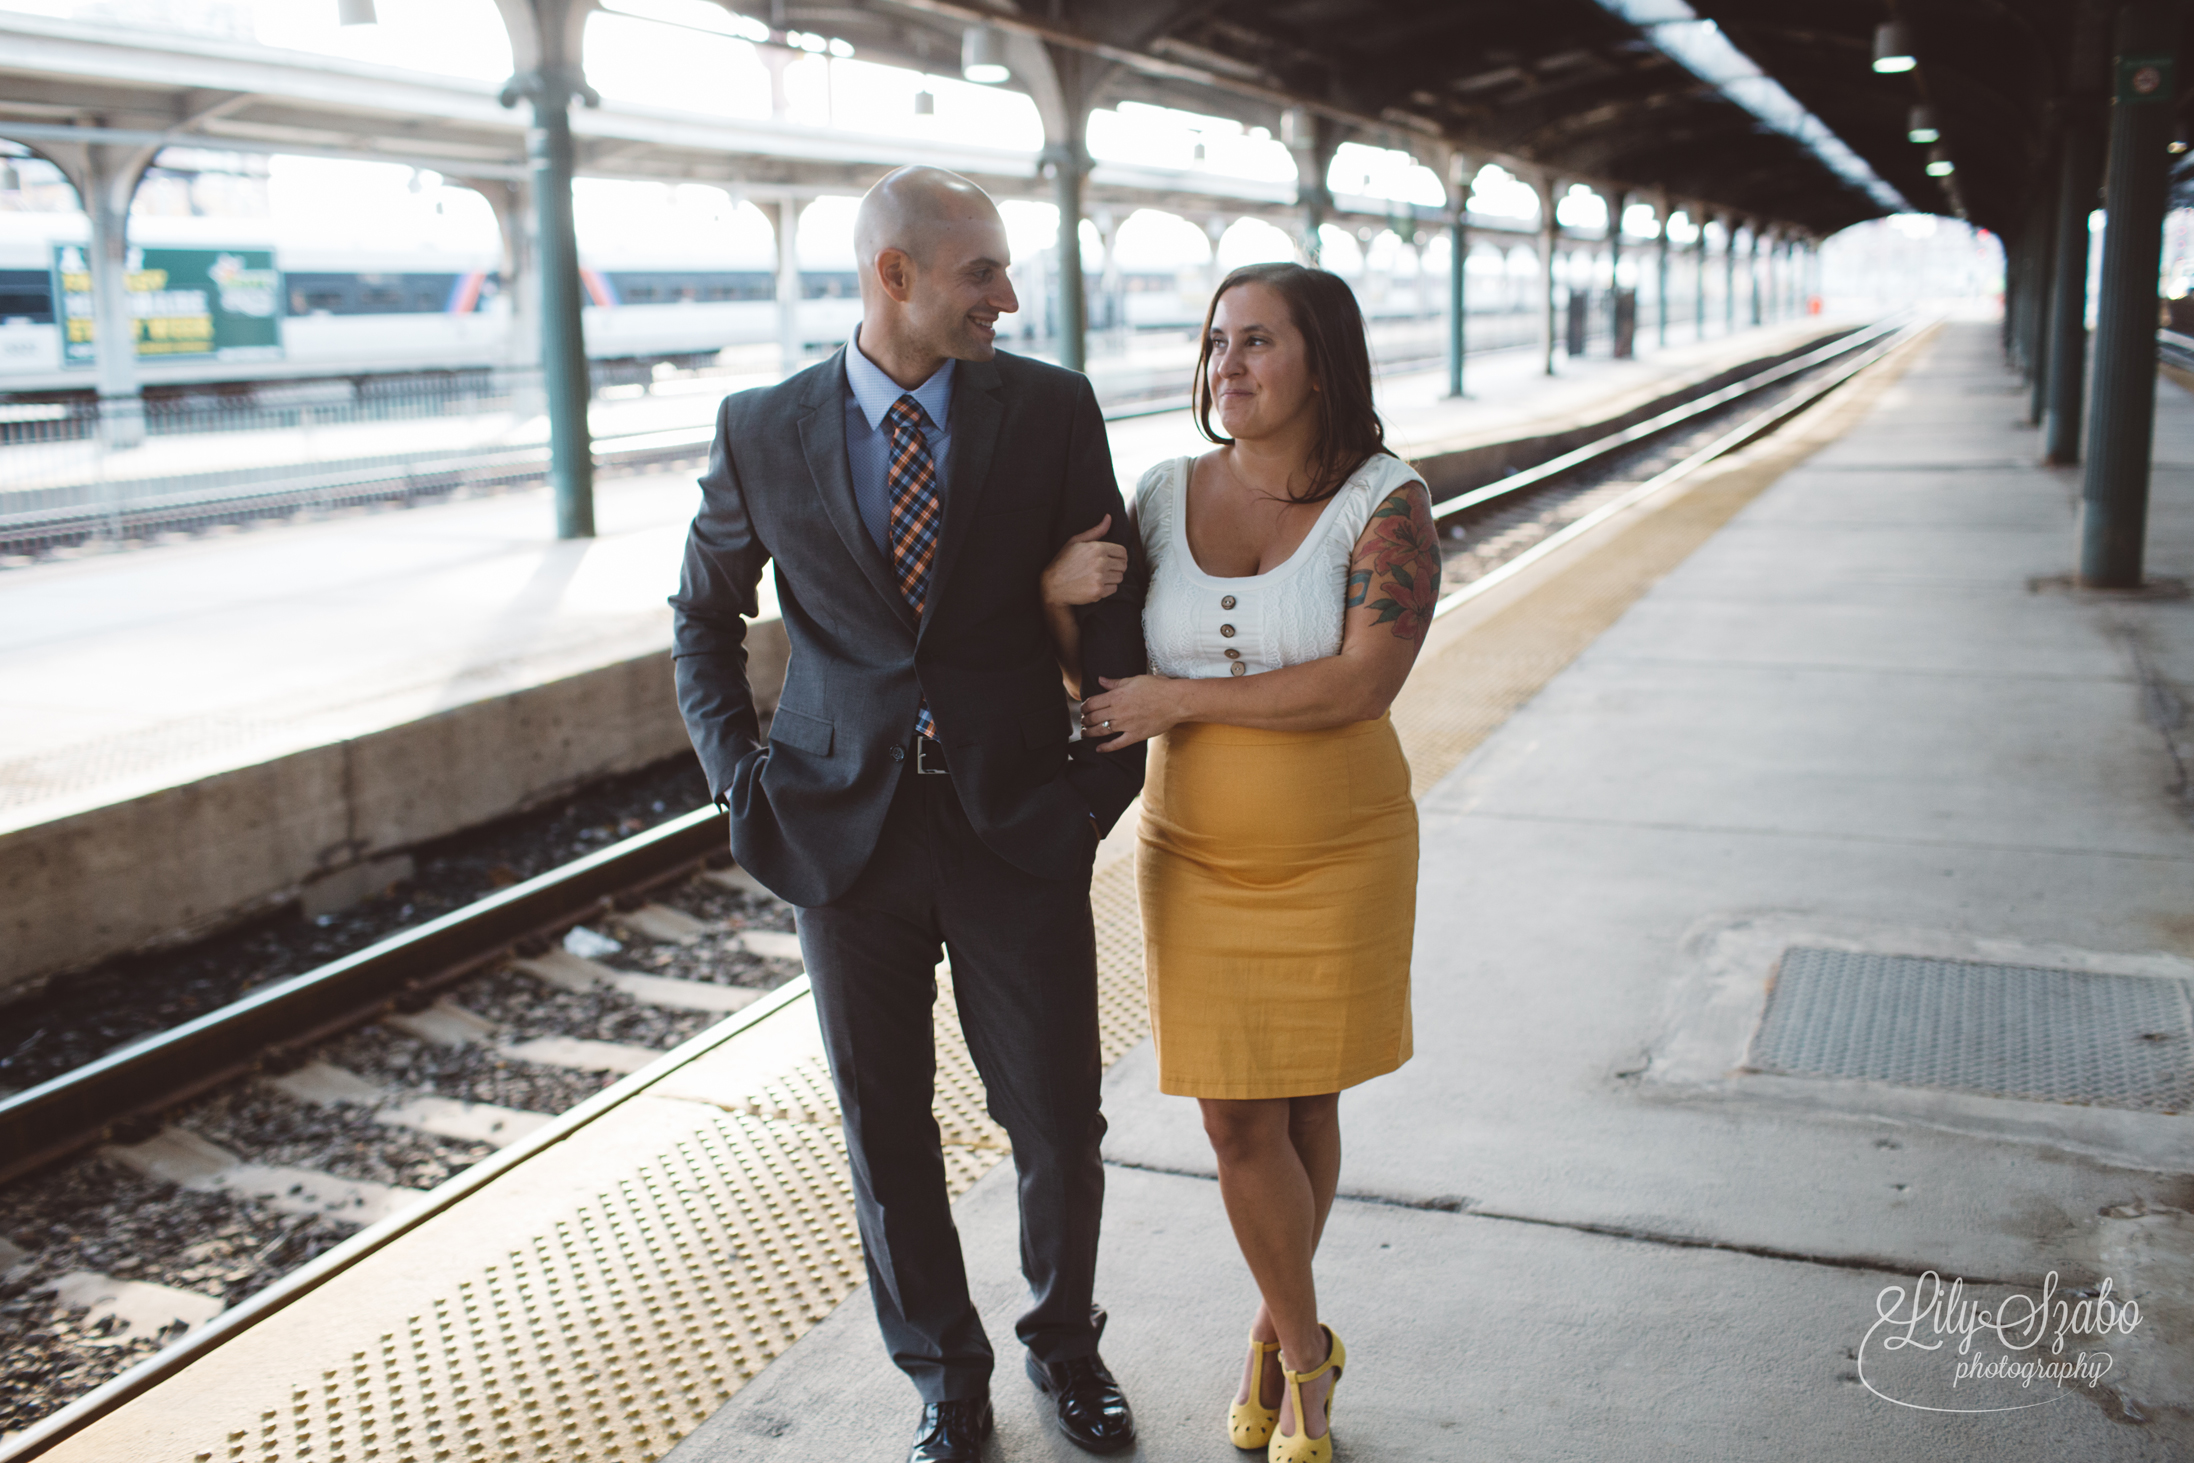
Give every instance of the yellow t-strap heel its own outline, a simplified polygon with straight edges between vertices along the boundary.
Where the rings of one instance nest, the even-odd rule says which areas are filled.
[[[1281,1350],[1278,1342],[1260,1342],[1253,1335],[1249,1342],[1249,1384],[1246,1400],[1233,1402],[1228,1413],[1228,1437],[1236,1448],[1246,1450],[1265,1449],[1275,1431],[1279,1409],[1262,1404],[1262,1378],[1266,1357]]]
[[[1333,1456],[1332,1431],[1332,1399],[1346,1364],[1345,1348],[1339,1337],[1321,1323],[1330,1345],[1328,1360],[1319,1367],[1305,1374],[1282,1368],[1298,1433],[1293,1436],[1282,1435],[1275,1426],[1268,1447],[1268,1463],[1331,1463]],[[1324,1405],[1328,1428],[1323,1436],[1311,1439],[1307,1434],[1302,1386],[1316,1380],[1328,1372],[1333,1374]]]

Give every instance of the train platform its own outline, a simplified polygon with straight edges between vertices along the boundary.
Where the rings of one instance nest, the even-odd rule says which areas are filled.
[[[1344,1458],[2165,1459],[2194,1444],[2194,1219],[2189,1216],[2194,854],[2183,689],[2194,680],[2194,398],[2160,387],[2149,593],[2105,597],[2068,590],[2074,476],[2040,468],[1991,325],[1955,324],[1920,336],[1788,426],[1449,603],[1394,714],[1416,777],[1423,831],[1412,1062],[1344,1099],[1345,1173],[1320,1257],[1323,1309],[1351,1350],[1335,1426]],[[903,1456],[916,1399],[885,1358],[864,1298],[831,1099],[803,986],[794,983],[346,1245],[189,1341],[124,1402],[40,1454],[70,1463],[127,1459],[890,1460]],[[1156,1095],[1141,998],[1130,848],[1116,835],[1096,875],[1109,1131],[1104,1352],[1136,1404],[1144,1459],[1229,1458],[1221,1427],[1254,1297],[1225,1223],[1192,1103]],[[1047,1425],[1010,1352],[1018,1296],[1011,1175],[955,1031],[945,971],[938,1108],[972,1280],[1000,1357],[998,1460],[1079,1458]],[[2012,1320],[2047,1296],[2064,1305],[2061,1353]],[[1977,1301],[2003,1328],[1971,1334]]]
[[[669,690],[667,605],[695,495],[690,468],[599,480],[596,539],[556,541],[545,490],[462,499],[409,511],[355,510],[310,522],[229,531],[0,572],[0,842],[26,833],[67,842],[0,865],[0,885],[24,914],[0,963],[0,989],[297,897],[325,909],[402,877],[403,848],[477,824],[590,779],[675,755],[686,743]],[[1468,398],[1444,398],[1444,372],[1403,372],[1384,379],[1380,396],[1398,446],[1417,457],[1581,430],[1818,336],[1830,323],[1805,319],[1682,345],[1637,359],[1577,358],[1548,380],[1530,349],[1472,356]],[[1124,415],[1111,424],[1116,465],[1127,487],[1153,462],[1201,445],[1187,411]],[[196,846],[173,875],[147,865],[142,848]],[[430,787],[416,781],[422,763],[440,770]]]

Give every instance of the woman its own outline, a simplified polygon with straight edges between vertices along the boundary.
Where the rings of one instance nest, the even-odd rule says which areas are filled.
[[[1231,1225],[1262,1297],[1228,1427],[1237,1447],[1266,1449],[1273,1463],[1323,1463],[1333,1452],[1327,1420],[1346,1350],[1319,1318],[1311,1260],[1338,1185],[1338,1092],[1400,1066],[1411,1054],[1409,986],[1418,833],[1408,768],[1388,714],[1430,627],[1441,568],[1427,491],[1417,474],[1384,448],[1360,312],[1348,287],[1332,273],[1269,263],[1232,271],[1210,305],[1195,389],[1198,424],[1217,449],[1155,466],[1139,484],[1135,509],[1150,568],[1144,622],[1154,673],[1103,684],[1083,705],[1084,732],[1108,751],[1152,738],[1138,861],[1150,1003],[1163,1091],[1198,1098]],[[1078,681],[1070,603],[1103,595],[1093,544],[1069,544],[1045,575],[1044,596],[1070,679]]]

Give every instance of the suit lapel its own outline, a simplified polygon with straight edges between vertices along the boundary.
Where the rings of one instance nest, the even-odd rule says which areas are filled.
[[[986,483],[1004,413],[998,371],[993,361],[962,361],[957,365],[953,383],[951,443],[947,462],[944,518],[932,571],[932,587],[922,619],[924,628],[931,622],[945,593],[952,567],[970,534]]]
[[[798,427],[803,452],[820,499],[836,531],[870,583],[908,629],[917,629],[914,615],[901,594],[887,558],[875,544],[861,518],[851,478],[845,430],[843,351],[827,369],[815,373],[820,389],[809,393]]]

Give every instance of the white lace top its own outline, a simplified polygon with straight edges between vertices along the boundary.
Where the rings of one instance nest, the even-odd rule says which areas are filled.
[[[1150,572],[1144,610],[1144,630],[1152,668],[1166,676],[1187,679],[1252,674],[1337,654],[1342,644],[1348,566],[1354,547],[1375,508],[1401,484],[1423,479],[1400,459],[1380,453],[1367,459],[1324,506],[1310,533],[1284,563],[1266,573],[1239,577],[1209,576],[1195,562],[1186,536],[1186,493],[1193,457],[1180,457],[1154,466],[1139,480],[1135,511]]]

